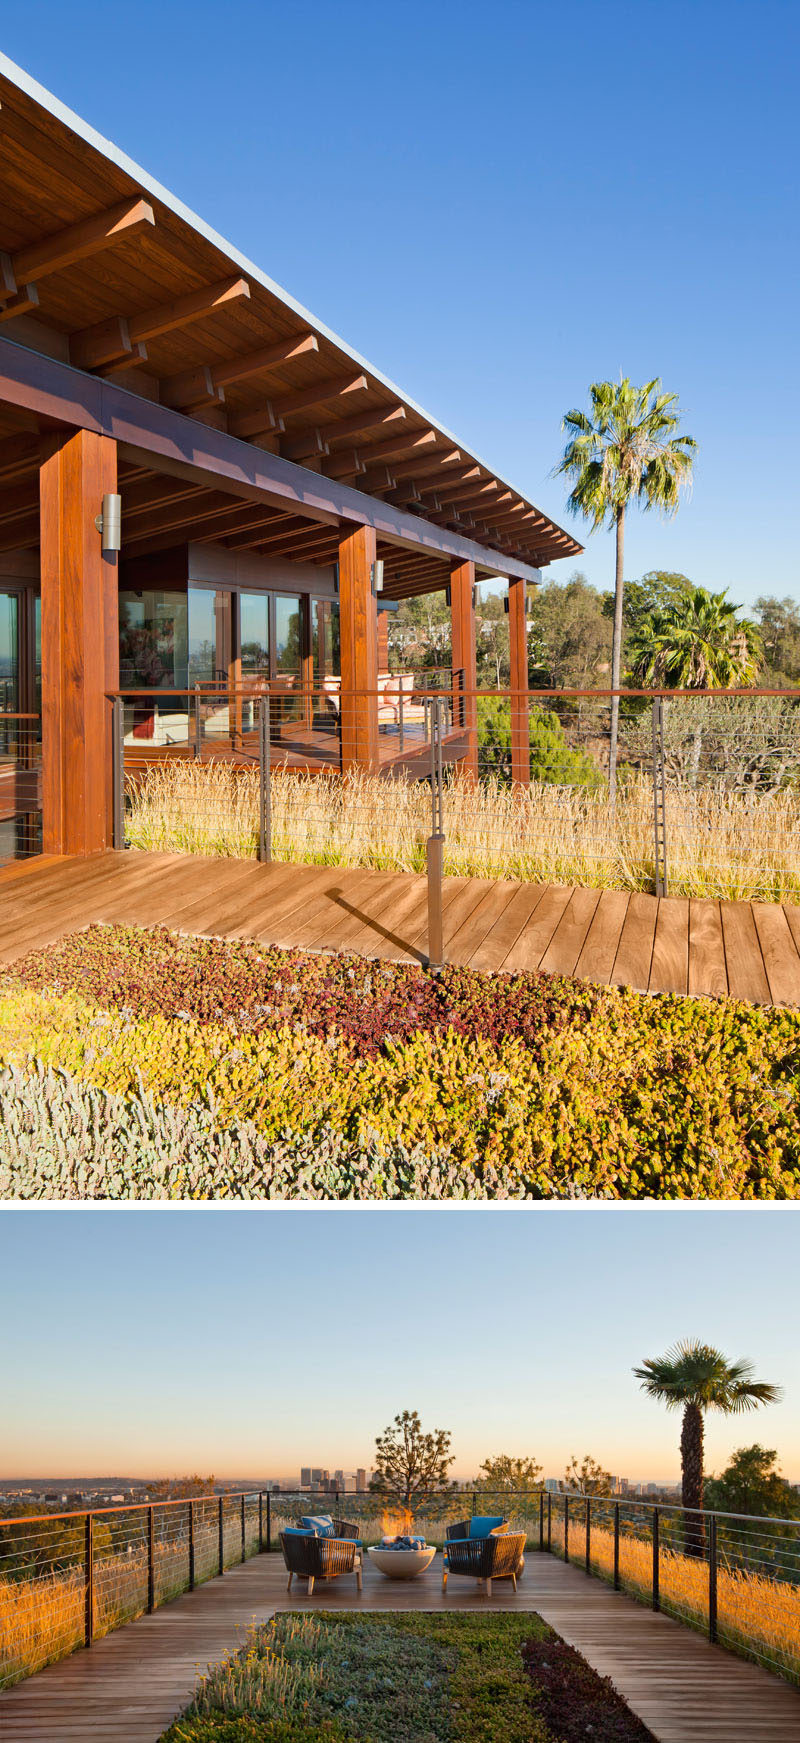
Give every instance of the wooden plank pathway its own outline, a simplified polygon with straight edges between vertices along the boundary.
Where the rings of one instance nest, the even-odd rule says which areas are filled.
[[[124,852],[85,860],[41,858],[15,864],[0,870],[0,965],[94,922],[164,924],[178,930],[325,951],[348,950],[373,958],[424,963],[427,938],[427,887],[425,877],[414,874],[176,855]],[[732,997],[759,1004],[800,1006],[800,905],[654,898],[646,894],[473,878],[446,877],[443,892],[446,960],[485,971],[536,970],[652,992]]]
[[[515,1595],[509,1583],[495,1584],[489,1601],[470,1580],[450,1580],[446,1599],[441,1594],[439,1555],[427,1575],[411,1583],[387,1581],[367,1564],[361,1598],[352,1579],[341,1579],[318,1587],[309,1601],[302,1581],[287,1596],[285,1571],[279,1555],[257,1557],[148,1616],[143,1617],[0,1695],[0,1737],[13,1743],[153,1743],[189,1699],[199,1673],[241,1643],[248,1628],[281,1610],[386,1610],[538,1612],[599,1671],[610,1678],[661,1743],[796,1743],[800,1732],[800,1693],[776,1677],[733,1656],[677,1622],[648,1609],[547,1554],[531,1553]]]

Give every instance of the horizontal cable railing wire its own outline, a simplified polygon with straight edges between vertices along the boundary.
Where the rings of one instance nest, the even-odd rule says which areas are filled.
[[[41,852],[41,718],[39,714],[14,712],[6,709],[0,712],[0,865]]]
[[[0,1690],[147,1612],[151,1611],[271,1546],[270,1491],[246,1491],[41,1516],[0,1516]]]

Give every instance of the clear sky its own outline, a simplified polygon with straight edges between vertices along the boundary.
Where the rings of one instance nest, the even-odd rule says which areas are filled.
[[[588,1451],[611,1471],[638,1480],[677,1479],[680,1421],[644,1397],[630,1369],[683,1337],[698,1337],[755,1363],[757,1376],[785,1387],[783,1402],[739,1419],[708,1418],[708,1469],[721,1469],[733,1448],[758,1441],[778,1450],[785,1476],[800,1481],[800,1355],[797,1342],[799,1213],[796,1207],[288,1207],[87,1207],[0,1209],[0,1319],[4,1336],[2,1476],[213,1473],[218,1477],[298,1479],[301,1463],[352,1469],[370,1462],[375,1436],[402,1408],[417,1408],[427,1426],[451,1430],[459,1477],[469,1478],[488,1454],[535,1455],[550,1475],[562,1475],[568,1456]]]
[[[170,188],[543,508],[562,519],[566,492],[550,474],[560,450],[562,412],[585,399],[589,381],[623,371],[639,382],[658,374],[685,406],[685,427],[701,444],[693,498],[673,523],[633,516],[628,536],[626,574],[673,567],[746,603],[763,591],[800,596],[793,476],[780,409],[797,403],[800,339],[796,304],[799,258],[796,131],[800,12],[795,0],[673,0],[669,7],[633,0],[547,0],[409,0],[400,8],[380,0],[226,0],[138,0],[134,14],[100,0],[38,0],[33,8],[4,8],[1,48]],[[614,567],[610,534],[592,536],[583,566],[595,585],[610,585]]]

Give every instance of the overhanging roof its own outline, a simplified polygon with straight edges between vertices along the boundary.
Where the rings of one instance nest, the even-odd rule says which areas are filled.
[[[583,548],[367,362],[134,163],[0,54],[0,332],[18,344],[49,352],[53,359],[168,408],[257,449],[341,487],[352,503],[354,492],[402,512],[404,522],[448,529],[486,554],[486,569],[501,569],[504,556],[535,567]],[[407,586],[414,573],[408,554],[400,553]]]

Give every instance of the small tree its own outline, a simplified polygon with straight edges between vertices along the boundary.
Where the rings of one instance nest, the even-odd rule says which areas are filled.
[[[731,1456],[729,1464],[719,1477],[708,1478],[705,1486],[706,1504],[714,1510],[756,1516],[792,1519],[800,1517],[800,1493],[775,1469],[777,1454],[774,1449],[766,1449],[757,1444],[739,1449]]]
[[[564,1485],[565,1489],[589,1496],[593,1495],[606,1496],[612,1493],[612,1476],[598,1464],[591,1455],[585,1454],[580,1466],[574,1454],[565,1470]]]
[[[454,1457],[450,1451],[451,1433],[440,1429],[425,1433],[418,1412],[406,1410],[396,1416],[394,1420],[376,1440],[375,1472],[370,1485],[372,1492],[398,1503],[412,1511],[432,1498],[443,1495],[455,1487],[447,1474]]]
[[[481,1465],[475,1487],[478,1494],[501,1497],[523,1495],[539,1488],[542,1474],[542,1466],[532,1457],[522,1458],[505,1455],[484,1459]]]
[[[213,1495],[215,1491],[215,1479],[213,1475],[205,1477],[198,1474],[188,1476],[162,1479],[148,1485],[148,1499],[154,1501],[185,1499]]]

